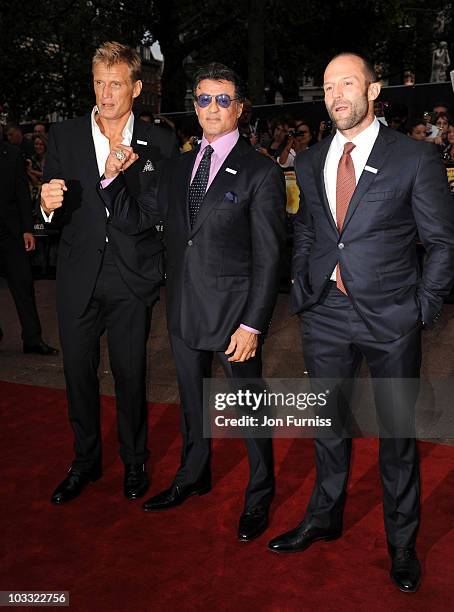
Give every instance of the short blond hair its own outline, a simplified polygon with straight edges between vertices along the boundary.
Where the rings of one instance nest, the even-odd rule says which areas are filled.
[[[109,41],[104,43],[96,50],[92,60],[92,69],[96,63],[104,63],[109,68],[116,64],[123,63],[127,64],[130,70],[131,79],[133,83],[141,79],[141,59],[137,51],[133,48],[114,41]]]

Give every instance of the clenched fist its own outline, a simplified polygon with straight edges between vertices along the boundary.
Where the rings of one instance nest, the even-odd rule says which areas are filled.
[[[108,179],[115,178],[119,173],[124,171],[132,165],[139,157],[131,147],[122,144],[112,145],[110,153],[106,161],[104,176]],[[117,156],[118,153],[120,156],[120,160]]]
[[[68,190],[63,179],[53,179],[48,183],[43,183],[41,191],[41,205],[45,213],[48,215],[62,206],[64,197],[64,192]]]

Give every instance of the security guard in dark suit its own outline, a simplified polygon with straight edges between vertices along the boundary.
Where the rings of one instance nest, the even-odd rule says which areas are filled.
[[[36,353],[42,355],[56,355],[59,351],[42,341],[40,322],[36,306],[33,282],[30,264],[27,253],[33,251],[35,247],[35,240],[33,235],[32,208],[25,169],[20,149],[5,142],[0,142],[0,256],[8,285],[14,300],[22,329],[23,349],[25,353]],[[0,340],[4,334],[0,329]]]

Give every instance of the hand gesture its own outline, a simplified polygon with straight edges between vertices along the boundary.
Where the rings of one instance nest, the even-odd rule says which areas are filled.
[[[123,172],[133,164],[139,157],[131,147],[121,144],[116,144],[111,147],[110,153],[106,161],[104,175],[106,179],[114,178],[121,172]]]
[[[64,192],[68,190],[63,179],[53,179],[48,183],[43,183],[41,191],[41,205],[45,213],[48,215],[62,206],[64,197]]]

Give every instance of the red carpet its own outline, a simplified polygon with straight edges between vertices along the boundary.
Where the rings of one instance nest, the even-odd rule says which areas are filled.
[[[317,544],[303,554],[280,556],[266,551],[266,540],[299,522],[310,492],[314,475],[311,440],[276,440],[277,493],[268,533],[251,544],[236,543],[236,530],[248,468],[241,440],[214,440],[214,489],[208,496],[190,498],[184,506],[164,513],[146,514],[140,510],[140,502],[129,502],[122,497],[122,465],[117,455],[114,404],[113,398],[103,397],[104,477],[86,490],[81,498],[64,507],[52,507],[48,498],[71,460],[71,435],[66,419],[65,393],[58,390],[0,382],[1,430],[2,533],[0,555],[0,590],[69,590],[71,609],[78,611],[242,610],[255,611],[340,610],[432,611],[452,610],[452,593],[454,585],[454,447],[421,443],[423,492],[422,523],[418,545],[425,581],[416,595],[399,593],[388,579],[388,561],[383,530],[376,441],[356,440],[343,538],[335,542]],[[178,407],[154,404],[150,408],[151,494],[170,484],[179,459]]]

